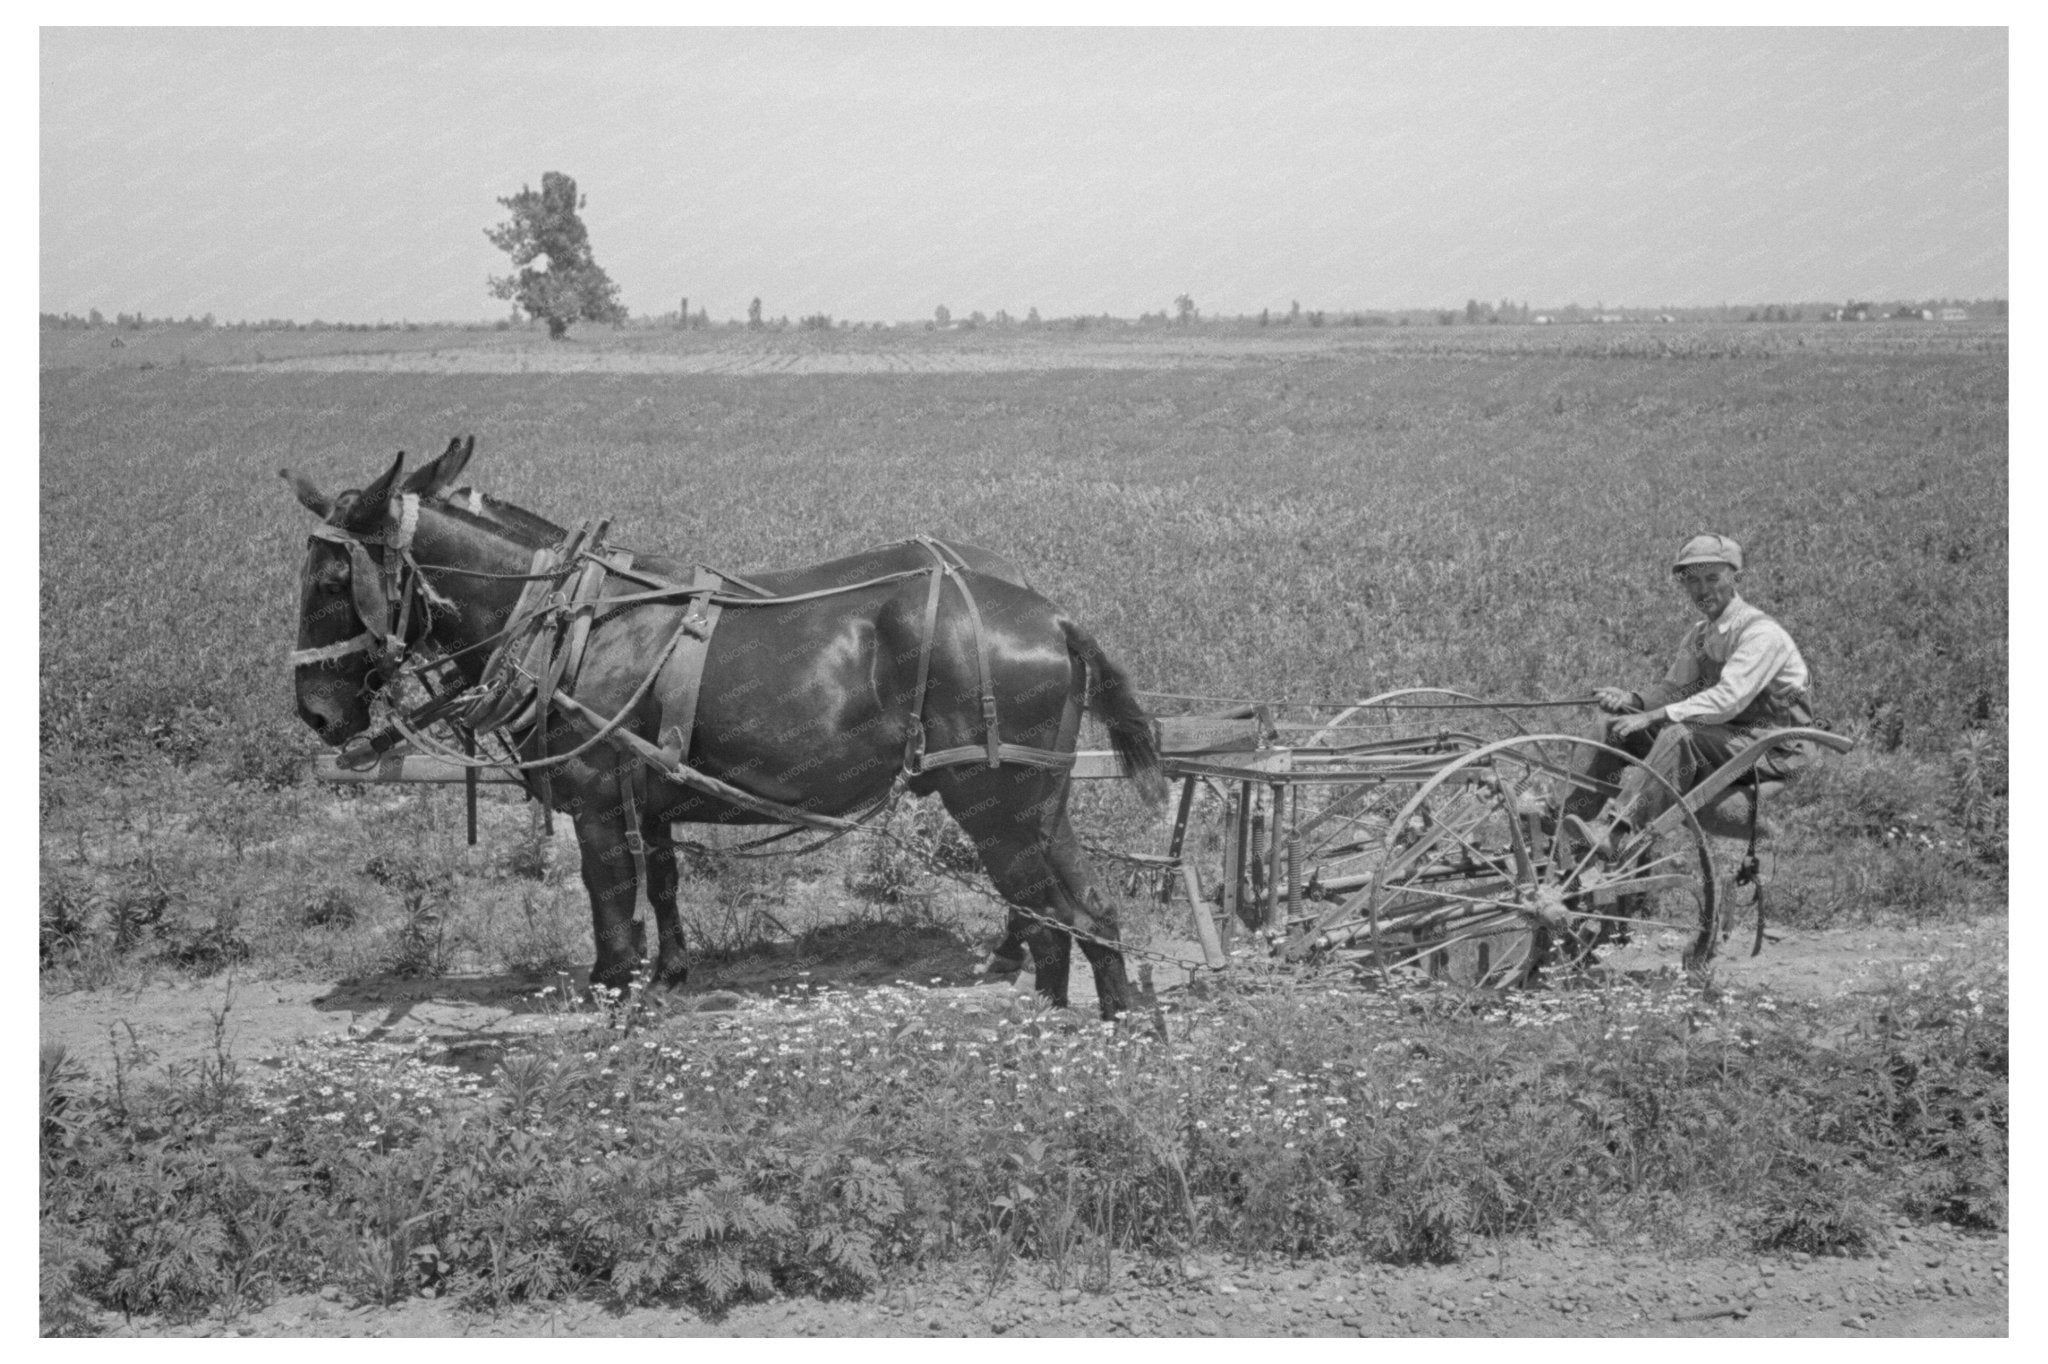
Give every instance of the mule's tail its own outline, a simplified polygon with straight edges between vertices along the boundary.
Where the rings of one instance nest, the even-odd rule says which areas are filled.
[[[1168,791],[1152,719],[1137,699],[1128,674],[1107,656],[1093,636],[1078,624],[1062,616],[1061,623],[1071,656],[1078,660],[1086,671],[1085,709],[1108,727],[1112,747],[1144,798],[1155,804],[1164,801]]]

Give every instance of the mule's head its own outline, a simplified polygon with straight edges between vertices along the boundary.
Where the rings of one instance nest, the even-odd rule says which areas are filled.
[[[368,540],[380,539],[391,519],[394,495],[404,458],[401,453],[387,472],[367,488],[326,499],[305,475],[280,469],[301,503],[323,519],[309,540],[300,583],[300,610],[296,647],[291,656],[298,713],[328,744],[338,746],[369,728],[371,699],[387,678],[378,666],[392,624],[390,592]]]

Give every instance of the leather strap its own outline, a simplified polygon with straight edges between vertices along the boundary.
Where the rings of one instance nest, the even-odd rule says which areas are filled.
[[[569,599],[569,619],[559,686],[574,688],[610,565],[607,560],[590,554],[585,560]]]
[[[926,535],[914,540],[934,561],[926,571],[929,583],[921,635],[917,675],[910,710],[910,728],[902,767],[908,775],[968,760],[959,755],[975,750],[955,748],[932,755],[925,754],[924,709],[943,585],[950,580],[958,590],[966,610],[975,647],[984,742],[980,752],[989,768],[999,767],[1004,758],[1040,767],[1072,767],[1072,755],[1002,743],[987,633],[977,603],[963,572],[955,567],[956,562],[964,563],[956,551]]]
[[[693,595],[686,610],[684,629],[671,660],[678,666],[670,681],[661,737],[665,748],[675,752],[678,763],[687,761],[694,732],[704,666],[708,655],[710,641],[723,609],[711,596],[725,583],[721,575],[700,565],[694,568],[692,588]]]
[[[968,614],[976,651],[980,692],[980,710],[984,725],[987,764],[991,769],[1000,765],[1002,745],[1000,740],[996,697],[993,689],[989,645],[977,604],[964,576],[956,572],[947,564],[944,576],[951,580],[960,593]],[[932,548],[932,552],[944,565],[944,559]]]
[[[920,637],[917,672],[909,709],[909,729],[902,766],[907,775],[916,775],[925,769],[925,749],[926,737],[923,716],[942,585],[949,568],[933,553],[938,562],[927,570],[928,586]]]
[[[486,663],[479,685],[484,695],[497,698],[484,710],[466,720],[468,727],[480,733],[508,726],[523,728],[515,719],[523,706],[532,700],[533,692],[519,674],[514,661],[519,652],[514,642],[527,621],[536,619],[543,599],[548,595],[555,577],[550,571],[556,562],[555,551],[546,547],[533,552],[530,579],[525,584],[509,618],[507,638]]]
[[[632,860],[635,880],[635,901],[632,918],[643,924],[654,916],[647,869],[647,851],[642,820],[641,801],[644,791],[646,767],[638,761],[620,764],[617,778],[620,803],[625,826],[624,838]]]
[[[538,630],[528,652],[529,670],[538,683],[534,706],[534,722],[538,727],[538,758],[545,758],[548,717],[566,660],[566,651],[560,648],[563,620],[560,612],[574,599],[572,590],[566,594],[561,589],[551,593],[543,605],[543,611],[550,614],[553,628]],[[562,550],[562,562],[572,564],[587,540],[590,523],[586,521],[569,536]]]

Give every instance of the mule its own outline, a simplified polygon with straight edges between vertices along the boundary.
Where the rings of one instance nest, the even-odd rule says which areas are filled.
[[[690,600],[641,600],[595,614],[569,700],[508,735],[523,763],[556,755],[544,793],[575,822],[596,947],[592,984],[623,989],[637,968],[631,917],[639,886],[631,836],[644,840],[645,890],[658,929],[654,982],[673,989],[688,979],[687,947],[679,920],[673,823],[769,824],[756,801],[836,817],[875,807],[900,779],[914,794],[937,794],[1010,908],[1011,941],[1029,945],[1041,994],[1064,1006],[1075,940],[1089,962],[1104,1017],[1125,1012],[1131,999],[1113,909],[1093,888],[1069,816],[1066,766],[1012,761],[923,767],[906,756],[1001,744],[1070,756],[1081,711],[1095,715],[1149,798],[1165,789],[1151,723],[1123,671],[1080,624],[1011,576],[954,566],[931,607],[930,550],[913,541],[796,570],[749,576],[762,600],[730,597],[705,650],[694,724],[678,757],[750,799],[726,799],[676,780],[607,742],[561,757],[597,732],[589,716],[613,717],[648,750],[687,706],[686,684],[662,653],[683,631]],[[467,449],[402,484],[403,456],[366,489],[328,499],[304,476],[281,471],[322,524],[310,541],[301,578],[295,689],[300,716],[331,745],[358,740],[371,726],[371,700],[388,687],[405,652],[448,661],[460,687],[478,688],[520,600],[544,520],[519,528],[439,497],[467,458]],[[635,573],[688,584],[693,566],[675,557],[639,556]],[[633,596],[643,584],[608,579],[602,598]],[[991,695],[1001,735],[989,734],[983,693]],[[920,670],[926,677],[921,714],[912,714]]]
[[[484,518],[537,550],[565,542],[570,529],[530,510],[474,487],[457,483],[475,452],[475,436],[452,439],[441,456],[407,475],[402,487],[405,491],[435,499]],[[1013,978],[1023,968],[1030,921],[1014,914],[1009,917],[1003,939],[992,951],[983,973],[992,978]],[[958,541],[945,544],[967,566],[1027,589],[1033,587],[1020,568],[992,550]],[[853,559],[864,571],[879,574],[921,564],[914,543],[904,542],[867,551]],[[781,582],[789,574],[772,572],[761,576],[769,582]]]

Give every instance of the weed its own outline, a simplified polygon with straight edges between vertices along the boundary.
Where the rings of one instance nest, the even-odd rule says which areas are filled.
[[[183,898],[173,887],[167,874],[152,852],[146,852],[137,864],[127,868],[110,893],[106,912],[115,951],[132,952],[165,932],[168,914]]]
[[[353,927],[359,918],[359,910],[353,897],[343,888],[331,887],[302,899],[295,917],[300,926],[318,929],[345,929]]]
[[[577,891],[565,894],[555,888],[528,886],[519,888],[520,918],[493,945],[498,959],[507,970],[539,977],[567,971],[584,956],[587,917]]]
[[[1964,732],[1961,743],[1950,754],[1951,780],[1951,813],[1975,857],[2001,872],[2006,867],[2008,811],[2006,726],[2001,722],[1997,727],[1974,728]]]
[[[1774,1159],[1762,1206],[1753,1218],[1752,1240],[1757,1250],[1804,1252],[1811,1255],[1860,1254],[1872,1248],[1882,1235],[1884,1224],[1873,1181],[1865,1174],[1842,1164],[1833,1152],[1794,1148]]]
[[[39,880],[39,954],[43,966],[77,961],[90,930],[92,911],[90,892],[84,878],[70,869],[54,862],[46,856],[42,861]]]
[[[446,974],[451,964],[447,933],[447,918],[454,892],[454,877],[423,857],[398,854],[378,854],[365,863],[363,872],[393,890],[400,899],[401,915],[396,935],[382,966],[390,973],[404,977],[436,977]]]
[[[791,937],[790,930],[773,911],[783,902],[780,866],[771,860],[726,852],[727,848],[757,834],[706,829],[704,840],[678,843],[678,865],[685,882],[678,898],[686,933],[696,949],[711,955],[732,955],[771,940]]]

